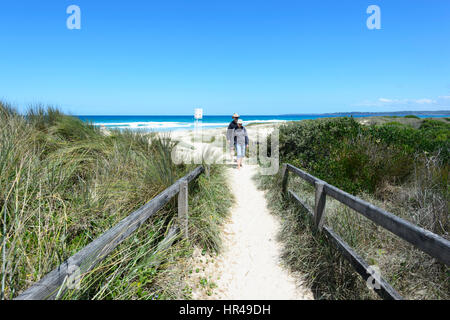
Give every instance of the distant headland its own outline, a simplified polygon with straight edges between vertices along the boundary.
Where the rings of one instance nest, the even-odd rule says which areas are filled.
[[[357,116],[365,115],[376,116],[396,116],[415,115],[419,116],[424,115],[432,115],[441,116],[450,115],[450,110],[441,110],[437,111],[397,111],[375,112],[338,112],[332,113],[310,114],[307,115],[315,115],[328,116],[326,115],[335,116],[348,116],[352,115]],[[299,114],[283,114],[286,115],[292,116],[297,115],[306,115],[304,114]]]

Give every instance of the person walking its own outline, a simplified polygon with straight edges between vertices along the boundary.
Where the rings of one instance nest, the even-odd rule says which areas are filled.
[[[230,153],[231,161],[233,161],[233,159],[235,152],[235,144],[233,140],[233,136],[234,128],[235,130],[238,126],[237,121],[238,123],[239,116],[236,112],[232,117],[233,119],[230,123],[228,127],[226,136],[228,144],[230,149]]]
[[[242,165],[243,159],[245,156],[249,143],[248,135],[246,129],[243,125],[243,122],[241,118],[237,122],[238,127],[233,130],[233,139],[235,146],[237,154],[237,168],[239,171]]]

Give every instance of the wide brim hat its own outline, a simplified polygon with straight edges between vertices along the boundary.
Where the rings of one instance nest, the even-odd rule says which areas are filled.
[[[234,113],[232,117],[235,118],[239,118],[239,115],[236,113]]]
[[[241,119],[239,119],[237,123],[239,124],[243,124],[243,120]]]

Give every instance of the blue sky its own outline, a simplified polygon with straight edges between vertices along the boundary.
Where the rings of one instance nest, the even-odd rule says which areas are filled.
[[[14,104],[23,110],[30,104],[40,103],[56,105],[73,114],[192,114],[194,107],[203,107],[206,114],[227,114],[238,111],[242,114],[318,113],[344,111],[444,110],[450,110],[450,0],[381,0],[300,1],[192,0],[176,1],[98,0],[44,1],[2,0],[0,7],[0,98]],[[73,3],[81,8],[81,30],[69,30],[66,26],[66,8]],[[373,3],[381,8],[381,30],[368,30],[366,8]]]

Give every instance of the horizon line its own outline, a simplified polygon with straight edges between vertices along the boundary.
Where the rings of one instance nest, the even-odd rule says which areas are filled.
[[[271,114],[242,114],[241,117],[248,116],[288,116],[315,115],[313,116],[322,115],[326,115],[349,114],[376,114],[399,113],[411,113],[409,114],[417,113],[421,114],[436,113],[450,114],[450,110],[419,110],[415,111],[411,110],[407,110],[403,111],[399,110],[400,111],[347,111],[329,112],[321,113],[293,113]],[[71,114],[67,114],[79,117],[86,116],[161,116],[159,117],[167,116],[194,117],[194,114]],[[203,117],[214,116],[219,116],[228,117],[232,118],[231,115],[225,114],[204,114]]]

